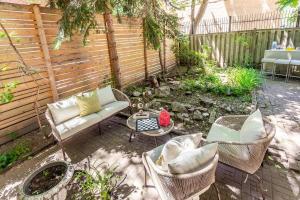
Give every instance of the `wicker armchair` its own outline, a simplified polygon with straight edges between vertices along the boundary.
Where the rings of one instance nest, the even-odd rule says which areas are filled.
[[[162,200],[177,200],[190,199],[200,195],[209,189],[213,183],[218,195],[218,199],[220,199],[219,193],[218,189],[214,183],[215,181],[215,173],[218,161],[219,156],[220,155],[216,154],[212,161],[203,168],[198,171],[186,174],[181,174],[177,175],[166,172],[157,167],[154,163],[160,155],[164,144],[148,152],[143,153],[142,158],[145,169],[145,186],[147,186],[147,181],[146,177],[148,173],[152,180]]]
[[[274,125],[268,119],[264,118],[263,120],[267,136],[261,139],[257,140],[253,142],[243,143],[234,142],[214,141],[209,142],[219,142],[219,153],[220,159],[219,157],[220,162],[236,168],[247,173],[247,177],[245,181],[246,182],[249,174],[253,174],[259,169],[262,164],[265,154],[270,143],[275,135],[276,129]],[[235,116],[224,116],[219,118],[215,123],[239,131],[244,123],[248,116],[246,115],[237,115]],[[237,152],[248,151],[249,155],[247,160],[238,157],[230,152]],[[259,180],[260,184],[260,188],[262,193],[263,199],[264,199],[262,184],[262,180],[256,174],[255,177]]]

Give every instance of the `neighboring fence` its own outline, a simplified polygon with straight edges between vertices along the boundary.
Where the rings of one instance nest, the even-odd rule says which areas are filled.
[[[16,46],[21,53],[27,64],[41,71],[41,76],[35,75],[40,86],[39,103],[42,113],[46,110],[47,104],[53,101],[53,92],[56,92],[59,98],[63,98],[79,92],[86,91],[103,85],[111,80],[111,71],[105,27],[102,15],[97,16],[99,24],[96,30],[93,30],[88,39],[88,44],[83,47],[80,36],[75,36],[71,42],[63,43],[62,47],[58,50],[54,50],[53,46],[58,28],[57,22],[60,18],[60,12],[49,8],[38,8],[34,11],[32,6],[17,5],[4,3],[0,3],[0,17],[1,21],[11,35]],[[26,76],[21,76],[16,62],[17,58],[14,52],[9,45],[6,38],[0,40],[0,62],[5,62],[8,70],[0,71],[0,82],[7,83],[13,80],[21,82],[14,91],[15,97],[11,103],[0,105],[0,144],[9,140],[11,135],[15,136],[27,133],[37,128],[37,120],[34,108],[34,103],[36,96],[36,86],[31,78]],[[150,49],[144,50],[144,45],[141,22],[141,20],[129,20],[124,18],[120,24],[116,18],[113,19],[115,31],[116,42],[123,86],[145,79],[145,69],[147,66],[149,75],[157,73],[161,71],[158,52]],[[162,56],[168,70],[176,65],[175,57],[170,49],[173,42],[166,40],[163,50]],[[56,91],[51,90],[51,82],[47,81],[49,77],[49,66],[53,71],[53,77]],[[44,114],[40,115],[44,120]]]
[[[287,28],[291,28],[300,27],[300,12],[296,10],[288,10],[286,11],[276,11],[265,13],[260,14],[254,13],[250,15],[238,16],[231,16],[222,18],[218,18],[206,19],[202,20],[196,32],[198,34],[218,33],[222,32],[241,31],[251,30],[258,29],[268,29]],[[188,35],[190,28],[190,23],[184,23],[182,26],[182,31]]]
[[[300,47],[300,28],[291,28],[289,29],[256,30],[235,32],[223,33],[204,34],[194,35],[190,35],[191,46],[193,50],[202,51],[201,45],[208,45],[211,49],[211,58],[217,61],[218,64],[222,67],[231,66],[235,64],[244,64],[258,65],[263,57],[265,49],[270,49],[273,41],[277,41],[277,43],[282,45],[283,49],[288,46],[296,47]]]

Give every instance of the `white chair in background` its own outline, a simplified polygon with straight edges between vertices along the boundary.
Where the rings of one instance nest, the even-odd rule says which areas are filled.
[[[291,60],[290,65],[288,69],[288,81],[290,77],[300,78],[300,76],[294,75],[293,76],[293,72],[295,72],[298,68],[299,66],[300,68],[300,51],[295,51],[291,52]]]
[[[283,76],[285,76],[285,80],[287,83],[288,77],[288,73],[290,65],[291,59],[291,53],[289,52],[281,51],[281,52],[279,51],[276,55],[276,59],[274,63],[274,70],[273,79],[274,79],[276,75]],[[276,70],[278,65],[282,65],[286,66],[286,70],[285,74],[281,73],[277,73]]]
[[[262,75],[267,74],[271,75],[273,80],[274,78],[274,74],[275,64],[276,58],[273,57],[275,56],[273,51],[265,51],[264,56],[264,58],[262,58],[261,63],[262,63],[261,66],[261,73]],[[268,68],[267,64],[271,64],[271,67]]]

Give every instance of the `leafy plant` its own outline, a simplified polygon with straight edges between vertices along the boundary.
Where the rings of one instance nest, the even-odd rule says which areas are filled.
[[[250,92],[261,84],[261,78],[258,72],[253,69],[238,67],[236,68],[229,68],[225,70],[215,68],[211,68],[205,69],[206,73],[201,75],[198,79],[190,79],[183,81],[186,88],[190,90],[198,90],[206,92],[210,92],[221,95],[226,95],[241,96],[248,95]]]
[[[210,65],[212,62],[211,63],[209,59],[208,60],[211,49],[208,46],[204,45],[200,48],[202,48],[202,52],[198,52],[190,49],[190,43],[187,37],[183,36],[179,38],[178,38],[177,42],[178,43],[172,46],[172,50],[176,57],[176,58],[180,63],[180,65],[189,67],[188,70],[193,66],[202,67],[206,65]]]
[[[118,186],[119,186],[118,182],[120,178],[115,172],[116,168],[117,167],[110,167],[106,166],[104,170],[100,171],[96,169],[92,170],[96,173],[93,174],[86,171],[82,171],[76,172],[75,177],[75,183],[79,186],[78,191],[75,195],[75,199],[83,199],[92,200],[97,199],[106,200],[110,200],[113,195],[113,193]]]
[[[3,104],[11,102],[13,100],[14,96],[12,91],[16,88],[19,83],[18,81],[14,81],[7,83],[3,84],[3,89],[1,93],[0,94],[0,104]]]
[[[11,149],[6,152],[2,154],[0,154],[0,171],[4,170],[5,168],[15,162],[23,156],[30,152],[31,150],[31,149],[28,144],[29,143],[23,142],[21,142],[19,143]]]

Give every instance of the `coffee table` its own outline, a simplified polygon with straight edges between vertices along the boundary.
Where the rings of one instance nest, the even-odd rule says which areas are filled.
[[[165,135],[170,133],[172,130],[174,126],[174,124],[173,120],[171,120],[170,125],[166,127],[162,127],[161,125],[160,129],[156,130],[139,132],[136,131],[136,119],[133,118],[133,115],[131,115],[127,120],[127,125],[131,130],[129,141],[130,143],[132,140],[132,136],[134,136],[137,134],[135,133],[142,134],[149,136],[154,137],[156,146],[157,146],[157,137]],[[159,115],[159,111],[149,111],[149,117],[158,117]]]

